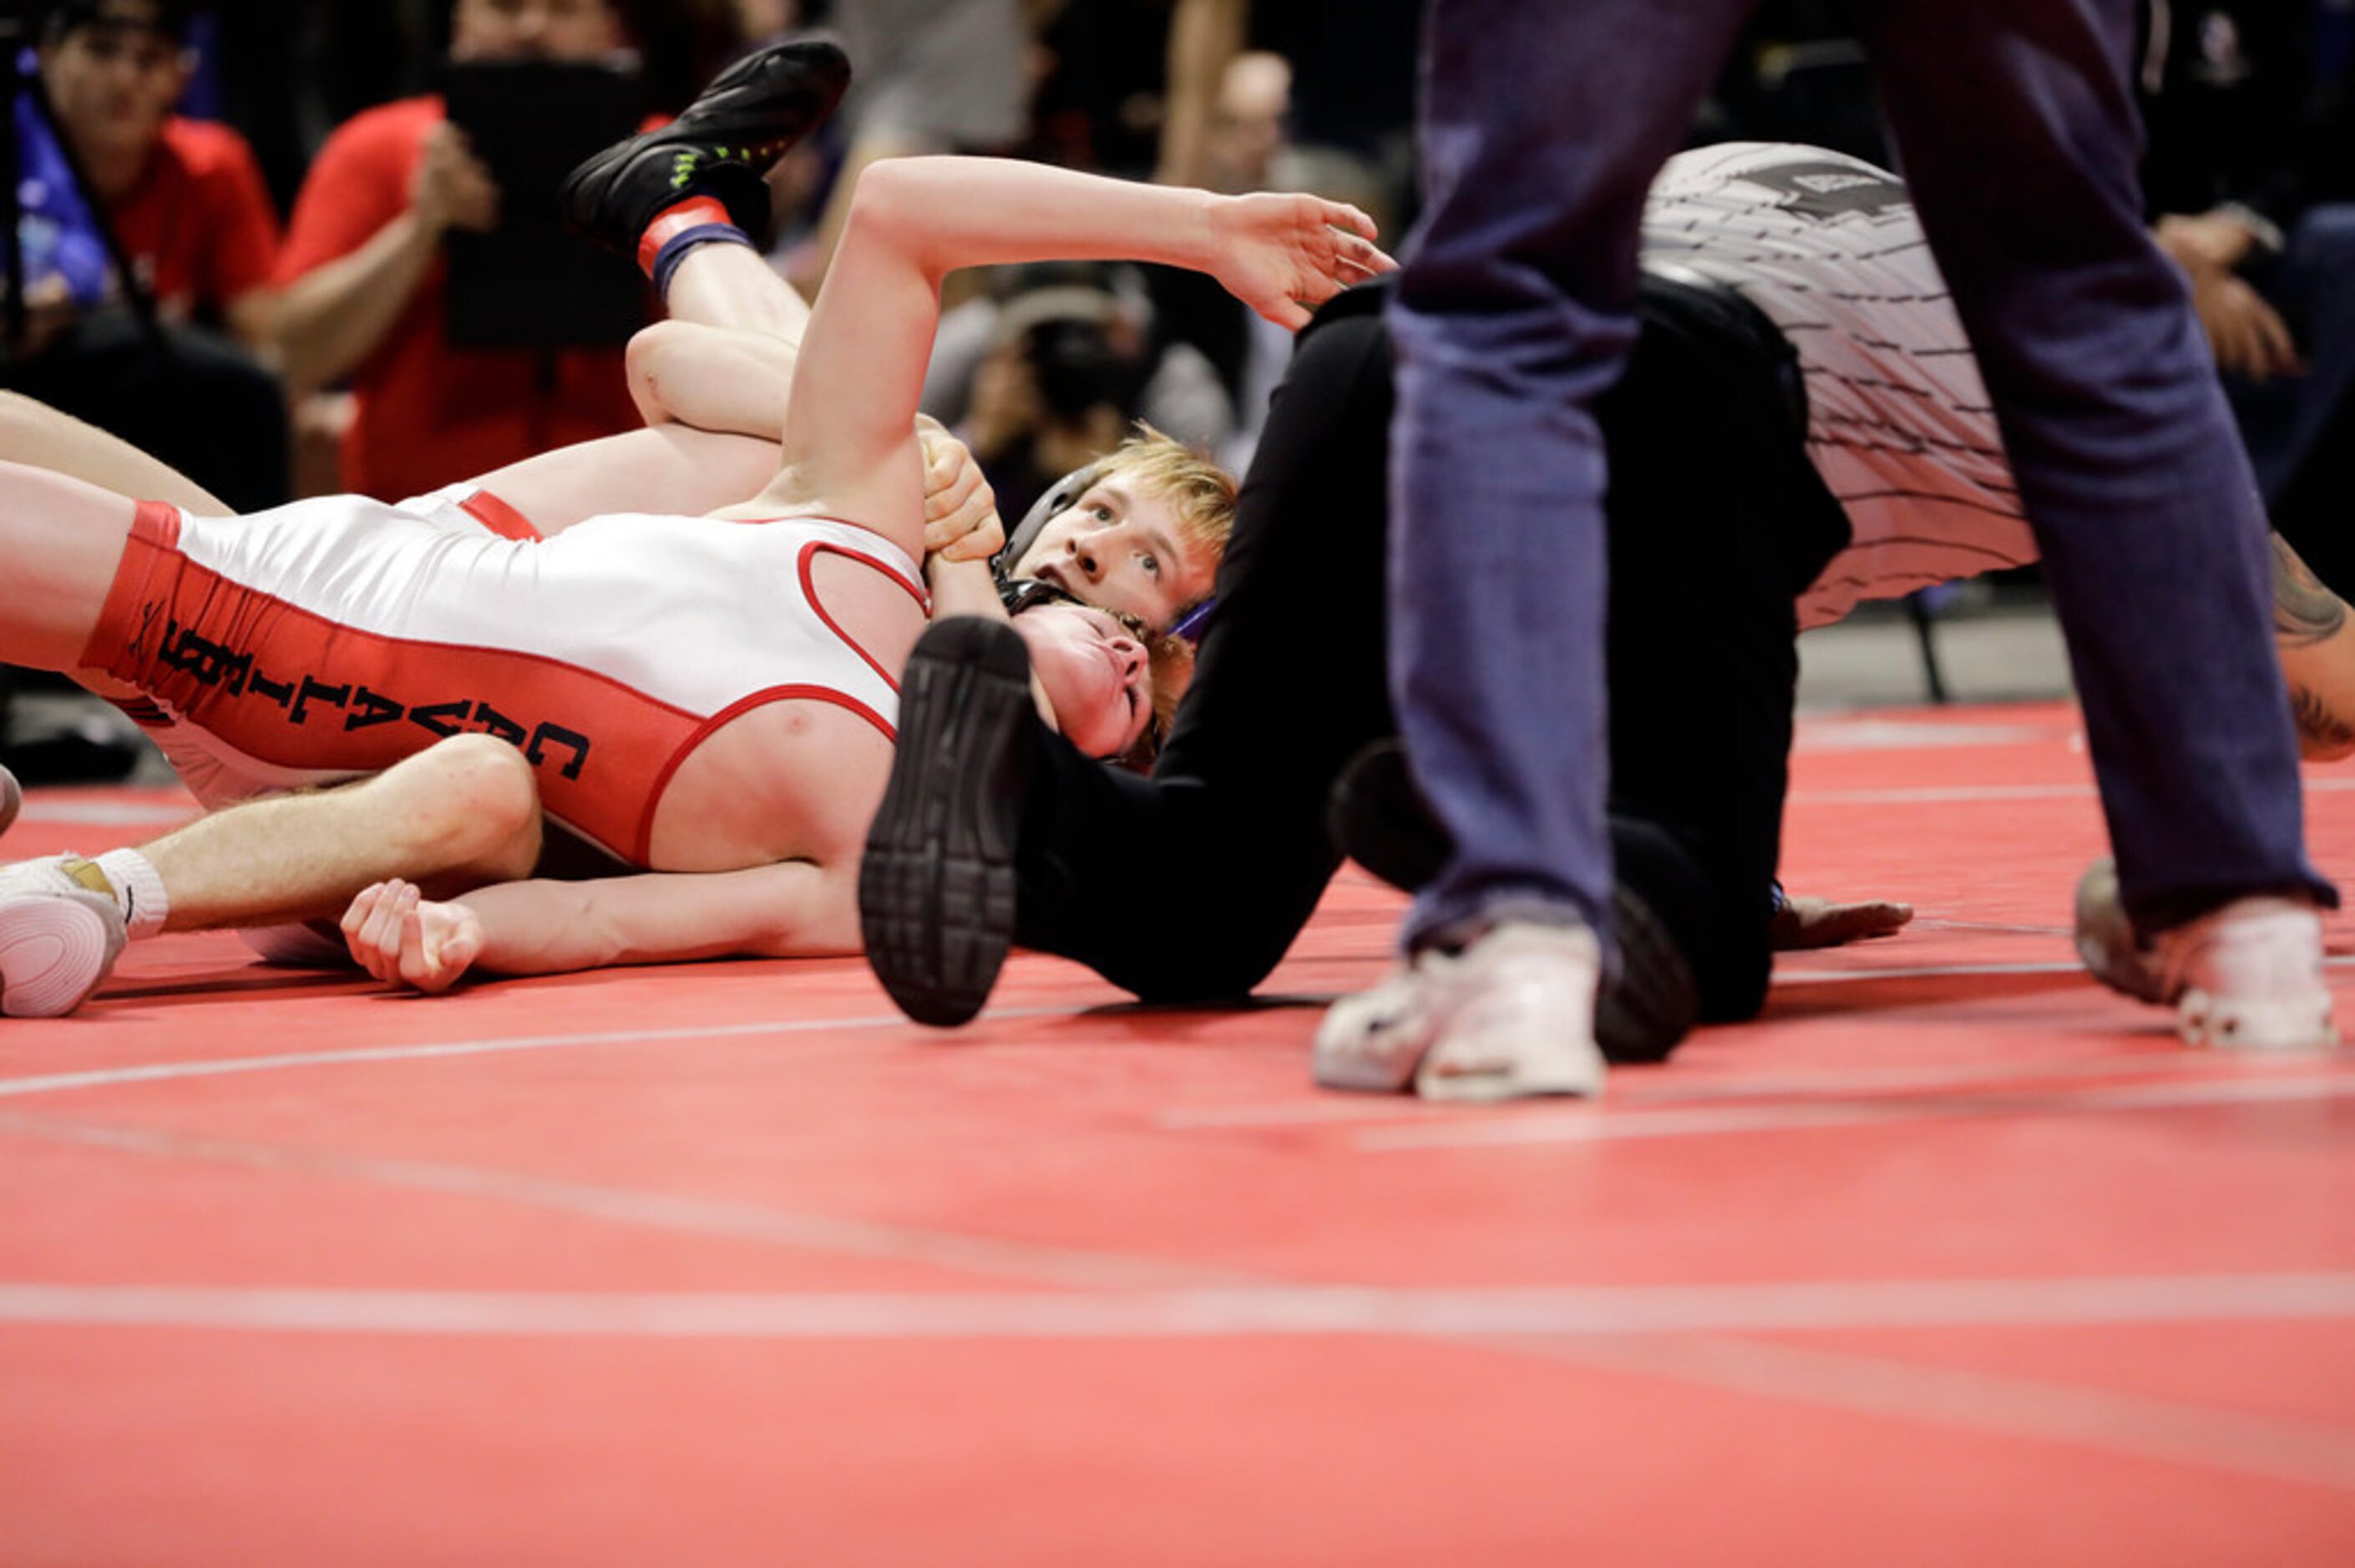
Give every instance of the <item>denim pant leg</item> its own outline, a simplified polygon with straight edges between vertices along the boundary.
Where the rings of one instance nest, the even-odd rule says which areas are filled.
[[[2269,640],[2267,550],[2254,482],[2179,276],[2153,245],[2143,224],[2137,173],[2140,133],[2129,88],[2136,0],[1863,0],[1854,8],[1924,227],[1979,358],[2066,633],[2126,909],[2145,929],[2178,924],[2242,893],[2301,888],[2333,896],[2306,862],[2291,715]]]
[[[1748,0],[1434,0],[1426,23],[1422,129],[1426,208],[1408,245],[1390,319],[1399,361],[1391,568],[1392,691],[1414,777],[1457,846],[1453,860],[1418,899],[1402,933],[1407,948],[1450,940],[1497,917],[1582,918],[1604,934],[1612,874],[1604,813],[1603,450],[1591,404],[1617,377],[1632,339],[1638,220],[1648,182],[1682,137],[1748,6]]]

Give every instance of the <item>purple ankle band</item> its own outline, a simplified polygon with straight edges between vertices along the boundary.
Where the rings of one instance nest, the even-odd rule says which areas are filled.
[[[723,223],[707,223],[686,228],[666,238],[661,244],[649,272],[658,296],[666,299],[672,276],[689,250],[707,243],[728,243],[751,247],[751,240],[740,228]]]

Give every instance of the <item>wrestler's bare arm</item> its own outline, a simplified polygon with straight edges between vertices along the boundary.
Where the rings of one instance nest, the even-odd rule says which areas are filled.
[[[910,158],[879,163],[864,171],[840,249],[803,342],[797,376],[826,393],[790,401],[780,474],[755,507],[826,514],[872,527],[918,555],[922,467],[907,437],[937,327],[941,279],[957,267],[1050,259],[1137,259],[1206,270],[1267,318],[1295,329],[1306,323],[1311,305],[1391,264],[1371,242],[1372,223],[1350,207],[1300,195],[1230,197],[1100,178],[1020,161],[982,158]]]
[[[837,868],[797,861],[722,874],[650,874],[583,882],[517,881],[485,887],[442,904],[422,900],[414,887],[400,881],[370,887],[355,899],[342,919],[353,958],[376,977],[432,991],[445,989],[469,969],[512,976],[738,956],[808,957],[849,955],[859,951],[853,864]]]
[[[2289,545],[2277,534],[2272,536],[2274,607],[2276,650],[2289,692],[2303,755],[2310,759],[2337,759],[2355,753],[2355,626],[2350,626],[2348,604],[2319,581]]]
[[[924,570],[932,603],[932,619],[937,621],[967,615],[1010,623],[1011,617],[998,593],[996,578],[986,560],[956,559],[936,555],[926,559]],[[1031,695],[1040,720],[1049,729],[1060,731],[1060,722],[1042,682],[1034,667],[1030,676]]]
[[[666,301],[672,315],[634,336],[628,353],[630,389],[648,429],[527,460],[478,481],[550,535],[594,514],[635,512],[700,515],[753,496],[774,474],[801,338],[810,315],[807,304],[761,257],[743,246],[709,244],[690,252],[673,276]],[[919,419],[927,463],[925,547],[963,558],[984,558],[1003,544],[1003,535],[977,462],[935,422]]]

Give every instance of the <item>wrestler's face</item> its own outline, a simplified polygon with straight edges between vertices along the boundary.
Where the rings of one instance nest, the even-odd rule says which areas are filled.
[[[1089,488],[1074,504],[1054,516],[1011,569],[1013,577],[1044,579],[1092,604],[1138,618],[1154,630],[1166,631],[1183,611],[1210,595],[1216,567],[1216,554],[1181,533],[1176,510],[1166,498],[1143,493],[1130,480],[1116,475]]]
[[[115,0],[93,21],[77,26],[41,52],[42,73],[60,125],[85,158],[111,158],[144,154],[158,139],[170,111],[186,85],[188,57],[180,43],[159,26],[156,8],[139,0]]]
[[[453,17],[450,58],[468,61],[534,58],[559,60],[592,60],[626,46],[618,17],[606,0],[458,0]]]
[[[1128,751],[1151,721],[1153,705],[1152,674],[1146,649],[1111,614],[1092,607],[1056,603],[1038,606],[1015,617],[1013,625],[1025,641],[1034,670],[1054,710],[1060,731],[1083,752],[1092,757],[1114,757]]]

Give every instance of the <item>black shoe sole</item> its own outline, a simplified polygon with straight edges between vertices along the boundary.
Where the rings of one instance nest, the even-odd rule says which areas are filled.
[[[781,44],[749,57],[720,73],[673,122],[614,144],[583,162],[565,178],[558,196],[560,212],[573,231],[619,254],[633,255],[645,224],[666,207],[700,188],[719,198],[736,223],[761,241],[768,217],[764,171],[829,117],[850,83],[850,64],[837,45],[824,37],[805,37]],[[784,79],[761,87],[758,79],[773,69]]]
[[[1028,655],[1020,638],[1008,626],[977,618],[956,618],[932,626],[918,641],[902,675],[898,744],[889,781],[862,857],[858,888],[861,928],[869,966],[898,1007],[918,1022],[951,1028],[973,1019],[986,1003],[1010,947],[1015,919],[1015,853],[1030,771],[1025,726],[1034,719]]]

